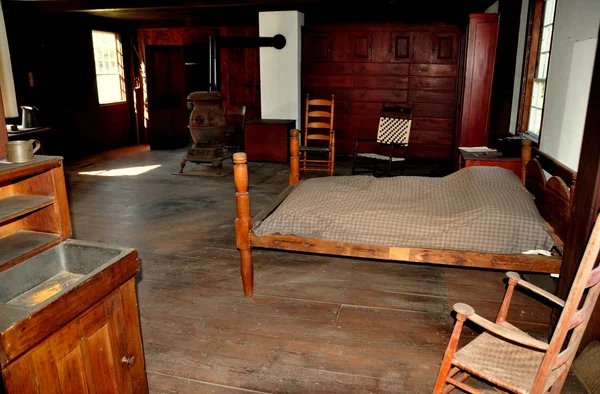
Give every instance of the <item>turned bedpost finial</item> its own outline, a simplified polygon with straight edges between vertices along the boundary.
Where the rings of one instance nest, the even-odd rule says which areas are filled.
[[[523,139],[522,141],[521,162],[522,166],[521,169],[521,173],[522,183],[525,184],[526,182],[526,170],[527,164],[531,159],[532,145],[532,141],[527,139]]]
[[[299,129],[292,129],[290,133],[290,167],[289,184],[293,185],[298,183],[300,179],[299,168]]]
[[[233,154],[234,169],[234,181],[237,193],[242,193],[247,192],[248,188],[248,180],[247,161],[247,157],[246,153],[242,152],[238,152]]]

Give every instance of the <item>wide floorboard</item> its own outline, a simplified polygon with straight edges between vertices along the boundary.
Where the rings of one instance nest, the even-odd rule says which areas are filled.
[[[137,286],[148,377],[152,393],[426,393],[431,391],[443,353],[453,326],[452,306],[456,301],[469,303],[483,316],[493,319],[499,307],[505,288],[503,272],[374,261],[262,250],[255,250],[255,296],[243,298],[234,233],[235,203],[232,176],[176,176],[183,151],[150,151],[142,147],[118,150],[66,163],[69,198],[75,238],[139,248],[142,267]],[[283,163],[249,163],[252,214],[256,213],[287,186],[288,167]],[[522,294],[516,294],[508,320],[539,338],[546,338],[549,330],[550,308]],[[407,168],[407,174],[439,175],[439,168],[421,167]],[[551,288],[553,283],[548,275],[534,275],[532,279]],[[581,392],[575,379],[570,379],[565,392]],[[476,333],[467,327],[463,342],[472,338]],[[341,175],[348,171],[341,162],[337,168]],[[194,171],[194,164],[188,164],[185,172]]]

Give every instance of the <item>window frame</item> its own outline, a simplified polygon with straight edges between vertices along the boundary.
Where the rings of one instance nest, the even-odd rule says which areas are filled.
[[[96,81],[96,96],[99,107],[128,104],[128,100],[127,81],[125,71],[125,59],[121,37],[120,33],[114,31],[98,29],[92,29],[91,32],[93,57],[94,61],[94,73]],[[94,33],[110,34],[114,36],[115,40],[115,59],[117,71],[116,73],[98,73],[96,54],[96,48],[94,44]],[[100,102],[100,95],[98,83],[98,75],[117,75],[119,79],[122,99],[117,101],[103,102],[105,103]]]
[[[541,52],[542,36],[544,27],[543,23],[545,11],[545,4],[547,0],[529,0],[528,11],[528,18],[526,44],[521,85],[516,132],[525,137],[532,140],[537,147],[539,147],[543,130],[543,117],[545,105],[545,93],[547,86],[548,75],[553,43],[556,11],[559,0],[555,0],[554,11],[552,22],[552,34],[551,32],[548,54],[548,61],[545,81],[544,94],[544,99],[540,123],[540,130],[538,135],[533,134],[528,131],[531,112],[534,86],[534,81],[539,80],[536,76],[538,66],[539,56]]]

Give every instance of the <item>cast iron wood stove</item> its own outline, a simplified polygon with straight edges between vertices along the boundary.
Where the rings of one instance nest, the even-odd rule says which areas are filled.
[[[183,173],[183,169],[188,161],[196,163],[211,163],[220,176],[223,160],[230,158],[231,155],[224,144],[225,135],[227,127],[221,106],[222,98],[219,92],[214,92],[194,92],[188,95],[187,99],[193,101],[193,109],[190,115],[189,125],[190,133],[194,143],[185,156],[181,161],[181,167],[179,173]]]

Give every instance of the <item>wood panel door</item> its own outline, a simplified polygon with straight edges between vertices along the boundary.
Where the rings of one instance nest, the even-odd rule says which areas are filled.
[[[370,61],[379,63],[386,62],[390,62],[392,57],[391,50],[391,32],[384,30],[378,31],[371,32],[371,38],[370,36],[371,46],[371,56]]]
[[[185,64],[183,46],[159,45],[149,45],[145,47],[148,119],[148,139],[151,149],[174,149],[183,147],[189,144],[188,115],[186,101]]]
[[[128,339],[135,335],[139,340],[139,320],[130,321],[126,310],[132,305],[123,306],[122,293],[118,291],[101,301],[78,318],[53,334],[41,343],[7,366],[2,372],[7,393],[31,394],[46,393],[108,393],[143,393],[148,391],[145,377],[143,353],[140,347],[128,345]]]
[[[368,32],[361,32],[359,33],[351,33],[349,37],[350,39],[350,56],[352,60],[357,61],[370,61],[371,57],[371,34]]]
[[[485,14],[471,14],[467,35],[464,84],[461,114],[457,141],[458,146],[488,146],[488,132],[491,95],[497,42],[498,24],[498,14],[483,13]]]
[[[317,62],[330,61],[332,60],[332,34],[328,32],[308,32],[304,34],[303,49],[303,53],[305,57],[305,61]]]

